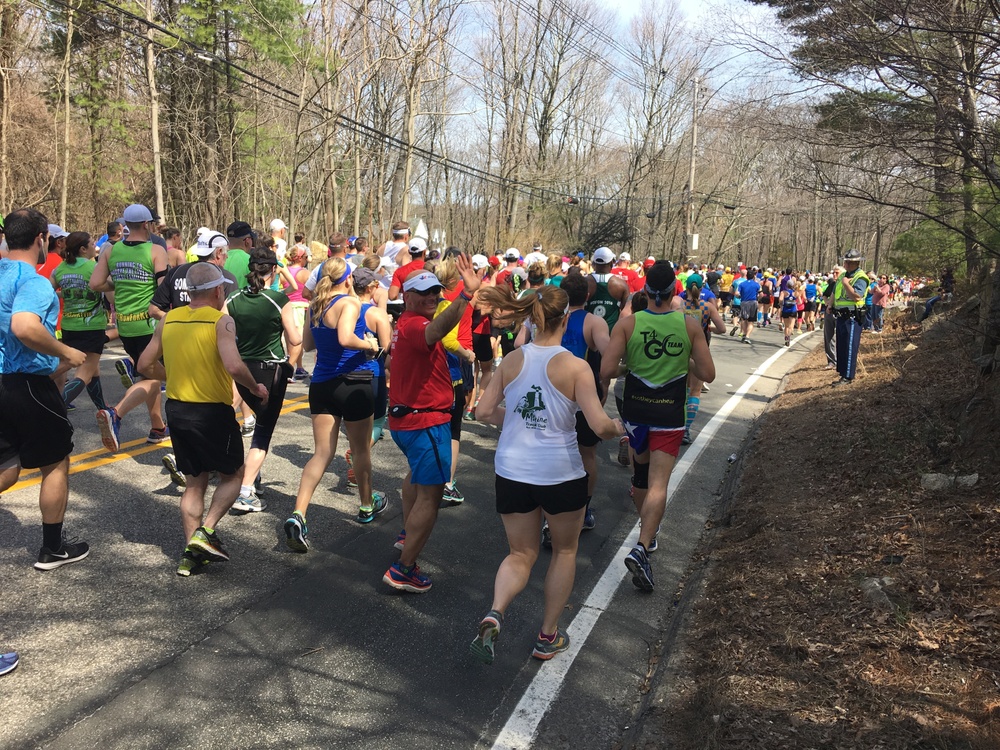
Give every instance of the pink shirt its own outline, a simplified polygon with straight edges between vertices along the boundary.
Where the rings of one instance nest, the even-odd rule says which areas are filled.
[[[290,302],[307,302],[302,295],[302,291],[304,287],[304,282],[300,283],[297,278],[298,272],[302,270],[304,266],[298,265],[288,266],[288,270],[293,279],[295,279],[299,287],[294,291],[289,291],[285,293]]]
[[[875,305],[884,306],[884,302],[890,291],[890,288],[888,284],[877,285],[873,290],[872,297],[872,304]]]

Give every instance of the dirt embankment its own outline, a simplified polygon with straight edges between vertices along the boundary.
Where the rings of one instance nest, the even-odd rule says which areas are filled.
[[[1000,434],[997,410],[1000,373],[984,378],[973,363],[974,345],[957,311],[933,326],[918,327],[908,313],[895,315],[884,335],[863,335],[860,375],[852,387],[831,388],[836,373],[825,371],[822,349],[803,361],[761,423],[743,464],[743,477],[721,525],[701,551],[711,559],[705,586],[667,658],[668,664],[637,747],[705,748],[949,748],[1000,749]],[[924,489],[932,472],[945,489]]]

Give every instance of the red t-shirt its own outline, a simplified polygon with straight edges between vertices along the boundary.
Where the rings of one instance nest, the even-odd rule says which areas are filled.
[[[611,273],[623,278],[628,284],[630,292],[640,291],[644,285],[644,280],[640,278],[636,272],[629,268],[622,267],[612,268]]]
[[[510,278],[512,274],[512,269],[506,267],[500,271],[496,274],[495,283],[497,286],[511,283],[510,282]]]
[[[47,279],[51,280],[52,273],[63,261],[62,256],[57,253],[48,252],[45,261],[41,264],[36,265],[36,271]],[[59,299],[60,309],[57,321],[57,328],[61,328],[61,319],[63,312],[64,299],[60,294]]]
[[[411,273],[424,269],[424,259],[421,255],[421,257],[406,264],[400,267],[394,272],[390,286],[397,286],[401,291],[404,282]]]
[[[454,391],[444,348],[439,340],[431,348],[426,344],[425,329],[432,320],[405,310],[397,322],[392,340],[391,351],[393,373],[390,380],[389,399],[390,412],[389,430],[415,430],[448,423],[451,418],[450,412],[454,402]],[[396,404],[420,409],[435,409],[435,411],[392,417],[391,410]]]
[[[473,346],[472,339],[472,320],[474,308],[471,304],[467,304],[458,325],[457,339],[460,345],[467,350],[471,350]],[[460,279],[452,292],[444,291],[442,297],[453,303],[464,289],[464,282]]]

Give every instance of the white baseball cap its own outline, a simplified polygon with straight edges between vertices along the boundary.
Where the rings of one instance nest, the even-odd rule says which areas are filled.
[[[223,248],[228,248],[229,243],[227,238],[222,233],[213,233],[209,232],[199,237],[194,249],[193,253],[201,258],[212,254],[216,249]]]
[[[505,260],[520,260],[520,252],[517,248],[511,247],[506,250],[504,254]]]
[[[269,227],[270,231],[278,231],[282,230],[286,228],[286,224],[281,219],[277,218],[271,221]]]
[[[425,292],[435,289],[443,289],[443,286],[437,276],[429,272],[422,272],[405,281],[403,285],[403,291],[410,291]]]
[[[415,237],[409,241],[409,252],[415,255],[424,253],[427,249],[427,245],[425,240],[419,237]]]
[[[594,262],[602,264],[609,264],[615,262],[615,255],[608,247],[600,247],[593,252],[592,259]]]
[[[50,238],[55,238],[55,239],[67,237],[69,236],[69,233],[67,232],[57,224],[48,224],[48,233]]]
[[[622,261],[631,261],[631,257],[629,253],[625,252],[623,252],[618,256],[618,260]]]
[[[472,255],[471,262],[473,269],[478,270],[489,267],[489,263],[487,257],[481,254]]]

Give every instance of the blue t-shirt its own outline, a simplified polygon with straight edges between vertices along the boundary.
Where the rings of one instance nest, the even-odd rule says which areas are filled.
[[[753,279],[745,279],[740,285],[740,294],[743,302],[757,302],[761,289],[760,283]]]
[[[805,286],[805,293],[807,302],[812,302],[816,301],[817,297],[817,285],[814,283],[807,283]]]
[[[38,316],[50,334],[54,335],[59,313],[59,300],[49,280],[38,274],[34,267],[27,263],[8,259],[0,259],[0,370],[5,374],[17,373],[49,375],[56,370],[59,361],[57,357],[40,353],[25,346],[11,331],[11,320],[13,315],[22,312],[30,312]]]

